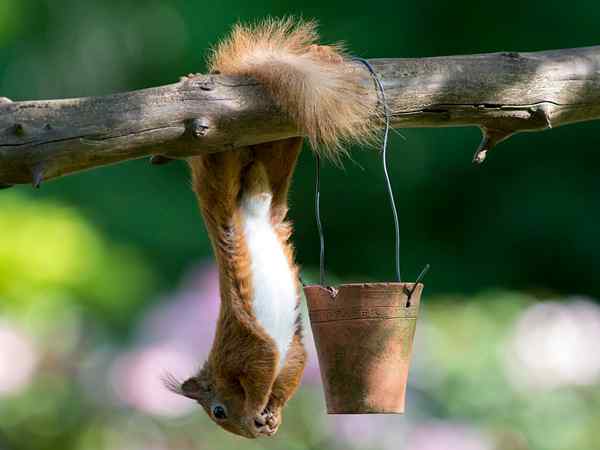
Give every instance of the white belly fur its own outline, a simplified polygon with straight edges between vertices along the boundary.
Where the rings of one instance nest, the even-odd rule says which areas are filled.
[[[282,246],[274,231],[270,218],[271,194],[261,193],[242,199],[243,231],[249,251],[251,266],[251,275],[253,290],[253,311],[259,323],[274,340],[279,352],[279,368],[283,366],[286,354],[293,339],[298,312],[296,308],[296,285],[292,271]]]

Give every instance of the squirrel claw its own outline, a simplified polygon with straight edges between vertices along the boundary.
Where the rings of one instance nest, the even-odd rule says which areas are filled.
[[[280,414],[277,412],[273,412],[270,408],[266,408],[263,413],[266,419],[266,424],[270,430],[269,436],[273,435],[277,432],[280,422]]]
[[[278,431],[279,421],[275,414],[269,409],[265,408],[261,413],[256,415],[253,420],[254,430],[258,436],[272,436]]]

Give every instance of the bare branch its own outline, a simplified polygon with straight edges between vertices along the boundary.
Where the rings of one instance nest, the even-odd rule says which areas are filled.
[[[154,155],[153,162],[159,163],[200,153],[221,151],[297,135],[297,131],[288,119],[278,111],[255,80],[214,75],[194,75],[182,78],[178,83],[160,87],[106,96],[75,99],[14,102],[4,97],[0,97],[0,188],[19,183],[31,183],[37,187],[42,181],[75,172],[131,159]],[[394,127],[424,127],[479,126],[485,133],[474,160],[481,162],[491,148],[517,132],[542,130],[571,123],[600,118],[600,46],[533,53],[499,53],[480,55],[411,59],[383,59],[369,60],[384,83]],[[365,71],[365,83],[372,83],[370,75]],[[356,70],[365,70],[357,64]]]

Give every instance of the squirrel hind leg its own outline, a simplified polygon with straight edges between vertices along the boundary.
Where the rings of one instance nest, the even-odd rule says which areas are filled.
[[[302,147],[303,140],[300,136],[282,140],[261,144],[254,147],[254,157],[255,161],[260,161],[265,167],[273,194],[272,207],[272,214],[275,222],[279,222],[283,221],[287,213],[288,207],[288,192],[295,167]]]
[[[255,196],[261,194],[272,194],[272,191],[267,170],[264,163],[258,160],[253,160],[246,169],[243,177],[242,190],[244,196]]]
[[[253,161],[246,170],[242,185],[242,194],[241,203],[243,208],[249,216],[260,217],[265,217],[269,214],[271,207],[273,195],[269,179],[266,168],[261,161]]]

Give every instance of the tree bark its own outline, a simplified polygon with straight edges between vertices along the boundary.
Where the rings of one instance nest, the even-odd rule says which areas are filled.
[[[279,112],[260,85],[252,79],[212,75],[185,76],[176,84],[106,96],[72,99],[13,102],[0,96],[0,187],[21,183],[31,183],[37,187],[42,181],[78,171],[156,154],[155,163],[202,153],[220,151],[299,135],[291,121]],[[481,162],[490,148],[517,132],[542,130],[566,124],[600,118],[600,46],[529,53],[508,52],[478,55],[409,59],[374,59],[369,61],[383,82],[394,128],[423,127],[478,126],[483,130],[483,139],[475,155],[475,161]],[[365,83],[374,82],[365,67],[357,62],[354,70],[363,70]],[[378,92],[373,88],[373,102]]]

